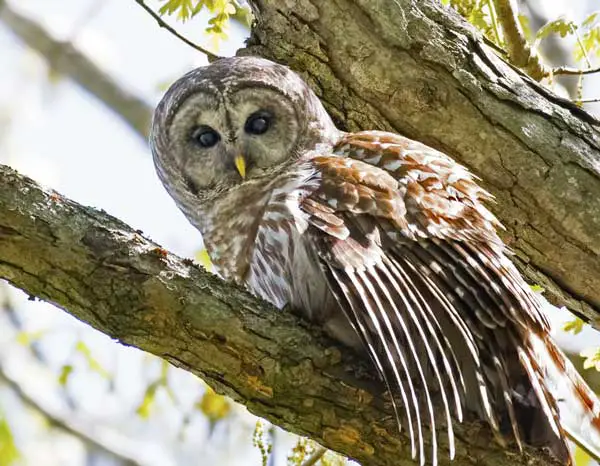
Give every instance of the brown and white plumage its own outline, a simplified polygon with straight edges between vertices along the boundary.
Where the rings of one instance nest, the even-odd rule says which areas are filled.
[[[507,257],[507,251],[495,230],[501,226],[483,204],[491,196],[477,185],[471,173],[440,152],[396,134],[374,131],[346,134],[337,130],[314,94],[299,77],[285,67],[258,58],[230,58],[190,72],[173,85],[156,109],[152,134],[153,153],[160,178],[190,221],[200,230],[216,269],[223,277],[246,285],[252,292],[280,308],[288,305],[343,343],[368,354],[389,391],[401,402],[393,406],[400,422],[409,432],[413,454],[423,463],[437,461],[436,424],[447,424],[451,457],[454,453],[452,418],[461,421],[465,410],[474,411],[491,425],[500,442],[509,435],[519,444],[547,446],[566,464],[570,464],[565,430],[574,431],[591,450],[600,446],[600,403],[552,340],[539,301]],[[432,397],[440,396],[444,411],[435,413]],[[431,453],[424,449],[425,436],[431,436]]]

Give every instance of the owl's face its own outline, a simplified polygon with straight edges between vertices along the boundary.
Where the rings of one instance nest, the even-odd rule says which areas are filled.
[[[265,173],[268,169],[281,163],[293,153],[299,136],[299,119],[294,106],[277,91],[261,86],[251,86],[230,87],[227,93],[213,92],[209,89],[199,91],[184,102],[174,117],[169,129],[170,149],[174,158],[191,190],[196,191],[214,188],[218,184],[234,184]]]
[[[164,184],[181,185],[176,189],[186,189],[188,194],[206,198],[257,178],[271,176],[280,167],[313,149],[320,143],[334,143],[339,134],[317,98],[303,81],[286,67],[261,59],[250,57],[236,57],[219,61],[207,67],[191,71],[171,87],[156,110],[151,137],[156,164]]]

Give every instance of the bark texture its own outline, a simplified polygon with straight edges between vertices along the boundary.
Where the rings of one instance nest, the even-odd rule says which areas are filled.
[[[131,228],[103,212],[79,205],[54,192],[42,189],[31,180],[0,164],[0,176],[3,188],[0,192],[0,276],[32,295],[51,302],[120,342],[153,353],[201,377],[219,392],[245,404],[251,411],[291,431],[309,436],[326,446],[359,460],[366,466],[416,464],[410,459],[409,442],[404,433],[398,433],[389,400],[382,396],[382,386],[370,375],[367,367],[289,313],[279,312],[234,286],[224,283],[186,260],[172,255]],[[442,445],[440,465],[525,466],[558,464],[539,451],[518,455],[513,446],[505,447],[495,444],[486,425],[468,418],[464,424],[456,426],[458,441],[456,461],[451,463],[444,453],[446,443],[444,426],[438,426]]]
[[[242,53],[259,54],[290,65],[309,81],[343,130],[376,129],[392,130],[422,141],[451,155],[480,176],[484,184],[497,198],[498,204],[491,207],[506,227],[503,237],[515,253],[518,265],[529,281],[545,288],[548,299],[559,305],[565,305],[598,326],[600,322],[600,143],[599,122],[568,101],[557,97],[498,58],[460,17],[434,0],[257,0],[252,2],[258,19],[248,48]]]

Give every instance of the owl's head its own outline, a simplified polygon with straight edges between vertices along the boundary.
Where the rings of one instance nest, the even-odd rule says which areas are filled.
[[[241,183],[272,174],[279,168],[322,143],[333,144],[339,133],[317,97],[301,78],[285,66],[255,57],[233,57],[219,60],[209,66],[196,69],[186,74],[170,87],[156,109],[152,125],[151,144],[159,176],[172,194],[182,194],[173,191],[187,190],[186,195],[205,196],[225,191]]]

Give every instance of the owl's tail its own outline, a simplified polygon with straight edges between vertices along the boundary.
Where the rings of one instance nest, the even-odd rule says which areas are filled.
[[[542,339],[533,334],[530,338],[531,347],[536,354],[536,360],[540,365],[544,385],[556,401],[556,407],[558,408],[559,428],[566,436],[589,454],[594,459],[600,463],[600,401],[597,396],[589,387],[574,367],[570,361],[550,338]]]

